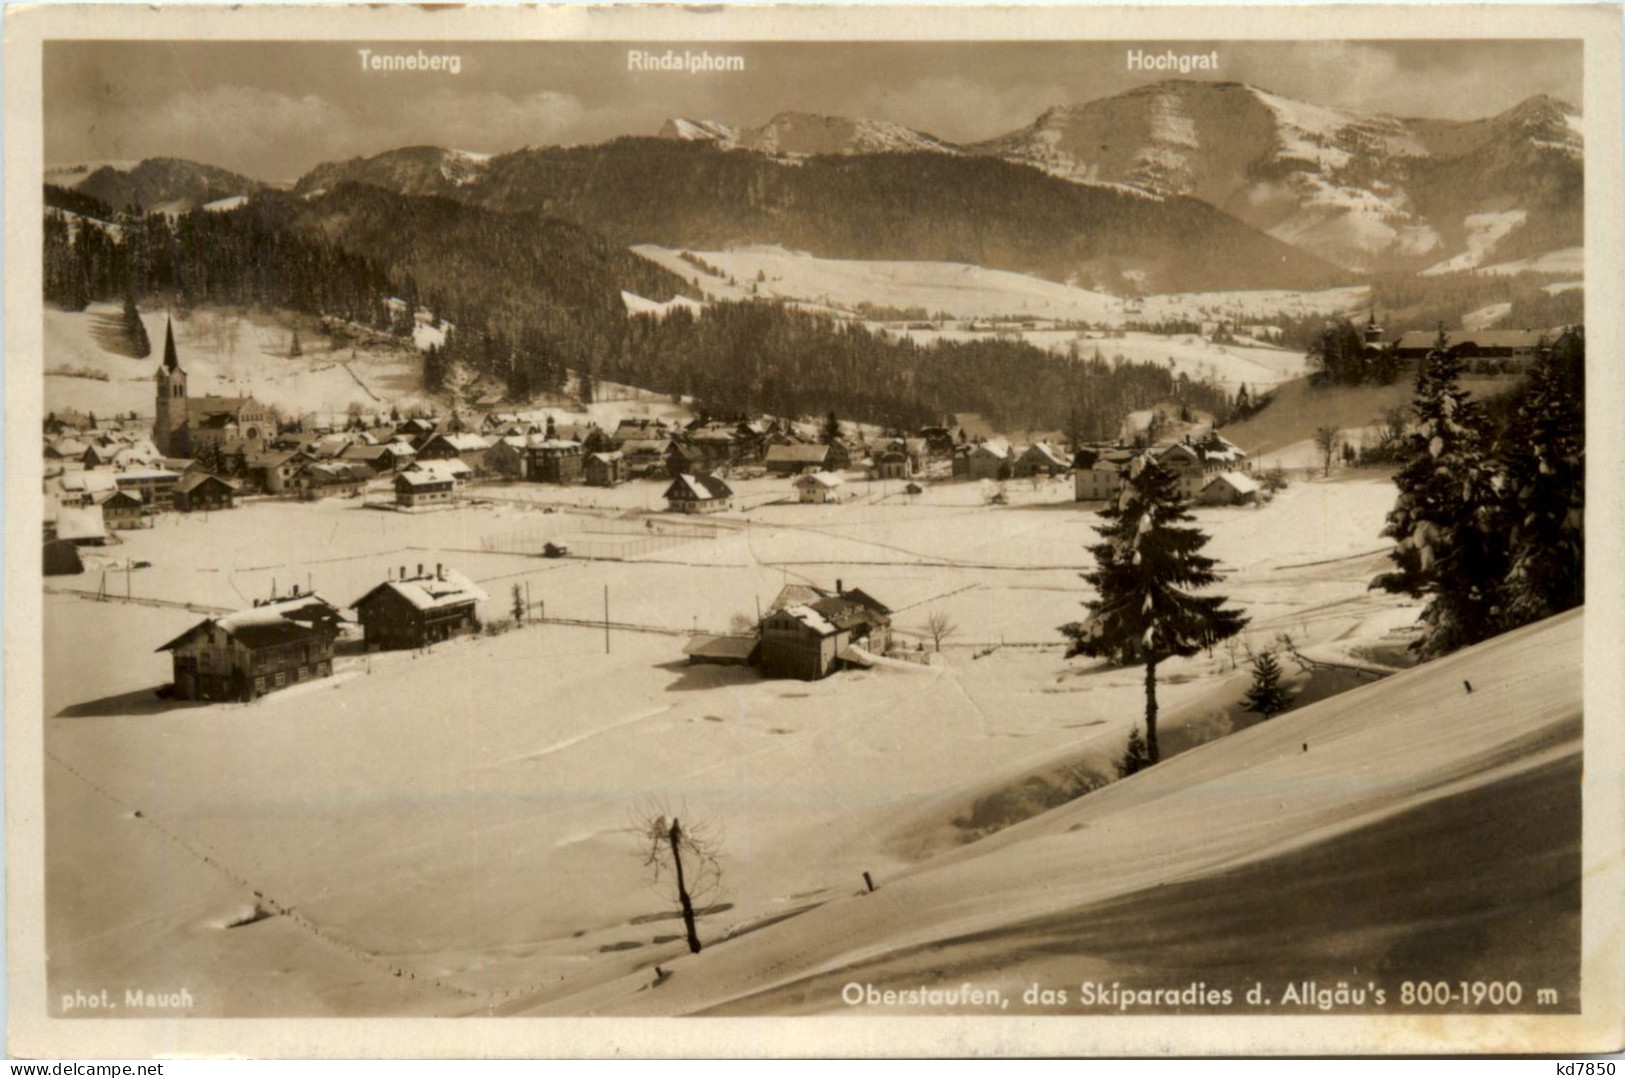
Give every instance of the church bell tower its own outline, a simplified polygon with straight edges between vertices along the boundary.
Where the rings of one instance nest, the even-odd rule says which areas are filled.
[[[166,456],[177,457],[187,455],[187,374],[179,365],[174,342],[172,321],[166,321],[166,333],[163,361],[156,375],[156,405],[153,440],[159,451]]]

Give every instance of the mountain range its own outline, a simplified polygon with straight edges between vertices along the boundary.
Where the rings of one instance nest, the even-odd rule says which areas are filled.
[[[661,135],[792,158],[813,154],[929,151],[1023,163],[1077,184],[1118,186],[1155,196],[1189,195],[1203,200],[1276,237],[1344,267],[1363,270],[1425,268],[1484,245],[1482,215],[1500,215],[1495,256],[1504,259],[1582,243],[1583,139],[1578,111],[1550,97],[1536,96],[1496,116],[1474,121],[1407,119],[1322,107],[1238,83],[1167,80],[1091,102],[1050,108],[1025,127],[985,141],[959,144],[893,124],[783,112],[761,127],[741,130],[705,120],[668,120]]]
[[[1408,119],[1322,107],[1238,83],[1168,80],[1097,100],[1051,108],[1022,128],[980,142],[957,143],[886,121],[783,112],[756,128],[674,117],[652,138],[627,137],[589,146],[531,148],[498,155],[418,145],[316,166],[294,185],[295,193],[312,198],[353,182],[403,195],[440,197],[492,211],[546,214],[598,232],[616,242],[705,250],[752,243],[778,244],[831,258],[958,261],[1120,292],[1281,287],[1310,288],[1349,282],[1361,272],[1469,269],[1583,244],[1583,139],[1577,111],[1549,97],[1534,97],[1500,114],[1474,121]],[[132,203],[174,211],[265,191],[269,185],[227,170],[168,158],[54,170],[46,179],[119,207]]]

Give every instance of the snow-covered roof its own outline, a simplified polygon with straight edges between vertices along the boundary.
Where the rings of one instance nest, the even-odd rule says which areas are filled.
[[[823,463],[829,454],[829,447],[821,444],[792,444],[790,445],[774,445],[769,448],[765,458],[768,463],[780,461],[799,463]]]
[[[88,471],[67,473],[63,474],[58,481],[63,492],[80,493],[92,493],[114,490],[117,486],[115,473],[107,472]]]
[[[837,631],[835,626],[810,606],[800,604],[784,608],[784,612],[793,617],[820,635],[832,635]]]
[[[488,594],[464,575],[454,570],[441,569],[436,572],[415,577],[389,581],[374,588],[350,605],[357,607],[378,591],[385,589],[392,591],[420,611],[441,609],[469,602],[483,602],[489,599]]]
[[[731,635],[716,636],[706,635],[694,636],[684,647],[682,652],[686,655],[713,658],[723,658],[747,660],[756,647],[758,642],[755,636]]]
[[[128,481],[153,481],[178,480],[179,473],[162,469],[148,468],[129,468],[116,474],[116,480],[121,483]]]
[[[1011,452],[1011,445],[1003,439],[994,439],[983,443],[973,450],[973,454],[977,452],[983,452],[1001,459],[1007,458]]]
[[[1208,486],[1221,481],[1229,485],[1240,494],[1256,493],[1261,490],[1260,484],[1244,473],[1229,471],[1215,476],[1207,485]]]
[[[1031,454],[1035,453],[1057,466],[1064,467],[1069,466],[1063,455],[1046,442],[1038,441],[1029,446],[1027,452]]]
[[[682,474],[676,477],[663,495],[668,499],[687,497],[697,501],[708,501],[727,497],[732,494],[731,488],[723,481],[715,476]]]
[[[84,540],[105,538],[106,534],[105,523],[101,509],[95,506],[87,507],[59,506],[56,513],[56,526],[57,538],[68,540]]]
[[[459,459],[451,459],[415,461],[404,474],[419,474],[432,476],[442,481],[459,479],[472,473],[472,467]]]
[[[793,479],[793,485],[797,487],[812,486],[819,486],[830,489],[843,485],[843,480],[838,476],[828,472],[805,473]]]
[[[200,622],[159,648],[158,651],[170,650],[204,627],[217,627],[251,647],[282,642],[302,636],[319,627],[330,627],[343,620],[337,609],[314,592],[264,604]]]
[[[436,443],[443,443],[458,452],[475,452],[490,448],[490,443],[478,434],[468,433],[459,434],[444,434],[438,435],[432,440]]]

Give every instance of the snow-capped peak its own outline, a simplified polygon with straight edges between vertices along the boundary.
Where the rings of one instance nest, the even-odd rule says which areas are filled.
[[[666,121],[660,132],[660,137],[677,139],[684,141],[707,141],[715,143],[724,148],[731,148],[738,143],[738,131],[730,125],[715,121],[676,117]]]

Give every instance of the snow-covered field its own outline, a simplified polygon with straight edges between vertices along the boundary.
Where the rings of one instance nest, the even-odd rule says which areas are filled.
[[[355,502],[255,503],[205,517],[173,517],[93,556],[85,576],[51,579],[45,612],[48,938],[52,998],[108,977],[163,986],[182,969],[199,1014],[468,1014],[549,1005],[579,1012],[598,1006],[580,994],[684,953],[670,898],[647,887],[629,816],[650,801],[724,827],[725,889],[701,930],[712,941],[855,891],[868,870],[885,885],[919,863],[921,828],[951,835],[968,793],[995,777],[1070,758],[1105,773],[1141,709],[1141,674],[1063,658],[1055,626],[1080,617],[1092,513],[1071,501],[1069,483],[1009,483],[1007,506],[988,506],[982,483],[930,484],[920,496],[853,478],[840,505],[792,505],[784,479],[743,480],[713,539],[672,539],[624,561],[549,560],[491,551],[555,537],[579,552],[612,553],[695,521],[643,512],[660,487],[637,483],[607,491],[520,485],[476,488],[485,503],[418,517],[361,508]],[[153,651],[200,616],[177,607],[91,600],[68,589],[106,590],[159,601],[235,608],[294,582],[347,604],[398,566],[440,562],[468,574],[492,596],[485,615],[503,618],[516,583],[553,618],[602,619],[607,585],[611,620],[648,630],[596,629],[549,624],[408,653],[341,658],[335,677],[244,705],[173,705],[150,692],[169,677],[167,656]],[[1383,479],[1296,483],[1263,509],[1198,509],[1257,647],[1287,631],[1301,648],[1341,648],[1404,623],[1415,611],[1365,587],[1381,562],[1377,532],[1393,491]],[[912,645],[934,610],[958,623],[940,664],[848,673],[817,683],[763,680],[753,670],[685,665],[683,635],[751,615],[787,582],[842,580],[891,604],[900,638]],[[1228,653],[1164,664],[1165,738],[1194,744],[1224,732],[1243,676]],[[1107,878],[1119,878],[1109,847],[1091,855]],[[258,904],[273,915],[231,928]]]
[[[1142,297],[1139,312],[1123,297],[1082,289],[1028,275],[958,263],[923,261],[866,261],[827,259],[777,246],[747,246],[721,251],[690,252],[724,274],[720,277],[701,270],[675,250],[643,244],[633,249],[690,281],[715,299],[737,299],[755,295],[794,299],[854,312],[863,303],[901,308],[918,307],[933,315],[943,311],[953,318],[995,318],[1005,316],[1115,324],[1128,320],[1160,321],[1174,319],[1257,321],[1278,313],[1300,317],[1310,313],[1339,314],[1364,310],[1370,290],[1361,286],[1312,291],[1267,290],[1161,294]]]
[[[1068,286],[1028,275],[956,263],[920,261],[868,261],[825,259],[775,246],[746,246],[723,251],[692,252],[724,273],[724,279],[703,272],[671,250],[647,245],[633,248],[723,299],[751,293],[767,297],[812,301],[854,310],[861,302],[898,308],[919,307],[932,315],[942,311],[957,319],[1005,315],[1089,322],[1115,321],[1120,317],[1123,301],[1118,297]]]

